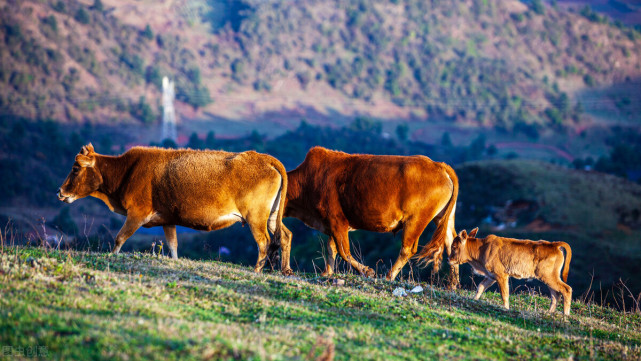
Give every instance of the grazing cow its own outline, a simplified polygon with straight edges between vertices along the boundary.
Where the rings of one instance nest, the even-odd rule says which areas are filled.
[[[552,302],[549,310],[550,314],[555,311],[560,292],[563,296],[564,305],[563,310],[565,315],[569,315],[572,291],[571,287],[566,285],[572,253],[570,246],[564,242],[555,242],[522,240],[500,237],[491,234],[485,238],[475,238],[478,227],[468,235],[464,229],[453,241],[450,262],[457,264],[469,263],[475,272],[486,277],[479,285],[475,299],[479,299],[484,291],[497,281],[505,308],[509,310],[509,277],[522,278],[535,278],[545,283],[550,290]],[[561,248],[565,249],[566,257],[564,266],[564,257]],[[563,281],[559,277],[562,268]]]
[[[108,156],[95,153],[90,143],[76,157],[72,170],[58,191],[58,198],[67,204],[89,195],[102,200],[112,211],[126,216],[126,221],[116,237],[113,253],[117,254],[126,240],[140,227],[162,226],[173,258],[177,259],[177,246],[176,225],[209,231],[227,227],[239,221],[248,224],[259,250],[255,271],[260,272],[264,265],[268,248],[277,249],[282,242],[281,272],[288,275],[292,273],[289,264],[291,233],[282,223],[287,183],[286,171],[282,164],[271,156],[250,151],[241,153],[218,151],[175,150],[145,147],[136,147],[119,156]],[[273,233],[274,240],[270,243],[268,230]]]
[[[298,218],[307,225],[328,235],[329,258],[323,275],[328,276],[334,273],[334,263],[337,253],[362,275],[374,276],[374,270],[357,262],[351,255],[348,236],[348,232],[357,229],[396,233],[403,229],[403,239],[400,254],[386,278],[392,281],[409,259],[416,254],[419,237],[432,218],[438,220],[437,228],[430,243],[424,247],[418,257],[426,263],[434,261],[434,268],[438,269],[444,246],[449,247],[456,233],[454,229],[454,216],[458,191],[458,179],[453,169],[444,163],[435,162],[424,156],[394,156],[356,155],[315,147],[309,151],[303,163],[288,173],[288,189],[285,216]],[[458,282],[458,268],[455,268],[455,277]]]

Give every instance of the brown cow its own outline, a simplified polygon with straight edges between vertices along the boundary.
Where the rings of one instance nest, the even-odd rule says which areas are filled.
[[[126,221],[116,237],[113,253],[117,254],[126,240],[140,227],[162,226],[173,258],[177,258],[177,246],[176,225],[209,231],[227,227],[239,221],[248,223],[259,250],[255,271],[260,272],[264,266],[268,245],[273,250],[282,243],[281,271],[285,274],[290,274],[289,257],[291,242],[291,233],[282,223],[287,183],[286,171],[282,164],[271,156],[254,152],[232,153],[221,151],[174,150],[158,148],[136,147],[119,156],[108,156],[95,153],[90,143],[76,157],[72,170],[58,191],[58,198],[67,204],[89,195],[102,200],[111,211],[127,216]],[[275,236],[271,243],[268,229]]]
[[[431,241],[417,256],[427,263],[433,261],[437,270],[445,244],[449,248],[456,233],[454,229],[454,217],[458,188],[458,179],[453,169],[444,163],[437,163],[424,156],[392,156],[356,155],[315,147],[309,151],[303,163],[287,174],[289,179],[285,216],[296,217],[309,226],[328,235],[329,258],[323,275],[328,276],[334,273],[334,263],[337,253],[362,275],[373,276],[374,270],[357,262],[351,255],[348,236],[349,231],[359,229],[380,232],[397,232],[404,229],[400,255],[387,275],[388,280],[393,280],[406,263],[417,251],[419,237],[432,218],[438,220],[437,228]],[[458,269],[453,271],[458,282]]]
[[[564,314],[569,316],[572,291],[571,287],[566,283],[572,254],[570,246],[564,242],[554,242],[523,240],[501,237],[490,235],[483,239],[475,238],[478,227],[467,234],[464,229],[453,241],[450,262],[456,264],[470,263],[475,273],[485,276],[484,280],[479,284],[475,300],[479,299],[484,291],[497,281],[505,308],[509,310],[509,277],[522,278],[535,278],[545,283],[550,290],[552,302],[549,310],[550,314],[555,311],[560,292],[563,296],[564,304]],[[564,248],[566,253],[565,264],[563,254],[559,248]],[[562,270],[563,281],[558,277]]]

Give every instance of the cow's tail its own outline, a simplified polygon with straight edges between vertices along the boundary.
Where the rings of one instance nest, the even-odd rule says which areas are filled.
[[[555,245],[561,248],[564,248],[566,253],[565,258],[564,266],[563,268],[562,275],[563,281],[567,283],[567,280],[569,272],[569,267],[572,256],[572,252],[570,246],[565,242],[555,242]]]
[[[268,222],[268,227],[272,234],[270,245],[268,249],[268,255],[273,267],[277,257],[277,252],[281,246],[281,242],[288,237],[287,234],[288,232],[283,224],[283,213],[284,215],[288,183],[286,170],[282,164],[273,157],[270,165],[277,170],[281,177],[281,185],[273,204],[272,207]]]
[[[430,242],[422,248],[422,250],[414,257],[419,260],[418,264],[424,267],[434,261],[433,272],[437,272],[440,267],[440,261],[449,236],[450,242],[456,236],[456,232],[454,228],[454,222],[456,206],[459,188],[458,179],[453,169],[448,164],[443,164],[443,168],[450,179],[453,187],[451,197],[446,207],[443,215],[438,222],[437,227]],[[451,243],[446,245],[450,247]]]

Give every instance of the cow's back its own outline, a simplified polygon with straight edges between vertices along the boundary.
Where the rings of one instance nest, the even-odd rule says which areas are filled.
[[[151,203],[150,211],[154,215],[148,226],[170,223],[206,230],[219,228],[215,224],[232,222],[240,220],[239,216],[254,203],[263,201],[271,207],[271,203],[281,185],[281,177],[274,165],[277,160],[270,156],[252,151],[240,153],[234,153],[219,151],[171,150],[150,148],[143,148],[132,151],[129,155],[134,165],[131,177],[137,184],[132,191],[123,196],[129,199],[140,199],[142,203]],[[270,200],[262,199],[268,195]]]
[[[452,191],[452,182],[442,168],[442,164],[434,162],[425,156],[393,156],[355,155],[338,152],[316,147],[311,150],[303,163],[296,169],[289,173],[291,196],[298,204],[304,203],[306,208],[319,217],[327,219],[338,216],[345,217],[352,229],[365,229],[382,232],[391,231],[398,226],[410,215],[420,211],[421,207],[433,198],[448,199]]]

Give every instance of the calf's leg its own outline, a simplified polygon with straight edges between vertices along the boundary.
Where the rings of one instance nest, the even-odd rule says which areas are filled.
[[[551,292],[556,292],[556,298],[559,299],[559,294],[563,295],[563,309],[564,315],[569,315],[570,311],[572,291],[572,288],[564,282],[559,278],[558,274],[553,275],[549,275],[541,279],[545,283],[547,284]],[[550,312],[553,312],[556,307],[556,301],[553,310],[551,306]]]
[[[553,313],[556,309],[557,304],[558,294],[552,287],[548,286],[550,292],[551,298],[551,303],[548,313]]]
[[[503,301],[504,308],[509,311],[509,277],[506,275],[497,275],[497,280]]]
[[[492,286],[495,282],[495,280],[489,277],[485,277],[482,282],[478,285],[477,292],[474,298],[476,300],[480,299],[481,296],[485,290]]]
[[[176,226],[174,225],[164,225],[163,228],[166,240],[173,259],[178,259],[177,252],[177,239]]]

